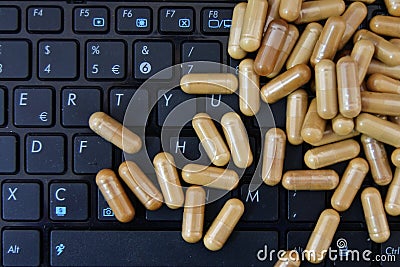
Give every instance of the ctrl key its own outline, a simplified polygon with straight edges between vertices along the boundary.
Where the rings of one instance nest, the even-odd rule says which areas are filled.
[[[40,266],[40,235],[39,231],[33,230],[5,230],[2,235],[3,261],[3,266]]]

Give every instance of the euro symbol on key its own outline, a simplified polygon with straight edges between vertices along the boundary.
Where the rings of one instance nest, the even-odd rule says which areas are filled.
[[[44,122],[47,122],[48,120],[48,116],[47,118],[48,114],[47,112],[43,112],[39,115],[39,119]]]

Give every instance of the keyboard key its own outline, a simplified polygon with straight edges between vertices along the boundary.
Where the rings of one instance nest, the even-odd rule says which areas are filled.
[[[343,267],[360,267],[371,266],[371,262],[364,261],[362,252],[367,250],[372,251],[372,242],[369,237],[367,231],[352,231],[350,232],[340,231],[336,233],[331,246],[332,250],[337,250],[337,253],[333,253],[333,256],[336,256],[336,260],[334,262],[334,266]],[[359,251],[359,258],[357,258],[357,255],[352,252]]]
[[[47,127],[53,125],[53,110],[54,104],[53,93],[52,89],[48,88],[18,88],[14,90],[14,125],[22,127]]]
[[[74,159],[73,157],[74,172],[78,174],[95,174],[102,169],[107,168],[112,168],[112,145],[99,136],[88,136],[80,135],[74,137]]]
[[[103,221],[117,221],[115,217],[114,213],[104,198],[100,190],[96,190],[98,191],[98,206],[97,204],[98,210],[98,217],[97,215],[98,220]]]
[[[2,237],[3,257],[3,266],[40,266],[40,247],[41,249],[40,240],[40,235],[39,231],[35,230],[5,230]]]
[[[31,174],[59,174],[65,172],[65,138],[62,136],[49,136],[29,135],[26,139],[26,171]]]
[[[200,140],[196,137],[178,137],[174,136],[170,137],[169,149],[168,152],[174,156],[175,163],[178,168],[182,168],[187,164],[192,163],[206,165],[210,165],[211,163],[208,157],[203,148],[200,144]]]
[[[0,7],[0,32],[3,33],[7,33],[18,32],[20,29],[20,22],[19,24],[20,18],[20,10],[16,7]]]
[[[117,32],[124,34],[134,34],[132,33],[142,34],[149,33],[152,28],[152,10],[149,8],[138,8],[122,7],[117,9],[117,17],[116,28]]]
[[[239,103],[239,98],[238,94],[234,93],[235,94],[217,95],[207,95],[207,98],[205,99],[206,103],[206,113],[207,113],[213,118],[217,120],[221,119],[223,115],[229,112],[234,111],[238,113],[240,112]]]
[[[273,104],[267,104],[262,101],[261,102],[260,110],[256,117],[255,116],[254,125],[256,127],[266,128],[268,129],[274,127],[282,128],[285,129],[286,125],[286,98],[285,98]]]
[[[291,250],[293,249],[297,251],[301,256],[302,254],[306,248],[309,238],[311,235],[311,231],[291,231],[287,233],[287,249]],[[307,261],[308,260],[303,260],[301,264],[302,267],[309,267],[318,266],[316,267],[331,266],[328,264],[324,265],[327,261],[327,259],[325,259],[322,263],[318,264],[312,264]]]
[[[30,7],[27,12],[28,14],[28,20],[27,25],[28,31],[35,33],[61,32],[63,27],[63,19],[62,12],[61,8],[57,7]]]
[[[233,10],[225,8],[207,8],[202,10],[202,30],[204,33],[219,34],[229,34],[232,22],[232,16]]]
[[[14,173],[17,171],[17,138],[14,136],[0,136],[0,172],[1,174]]]
[[[182,218],[183,208],[176,209],[172,209],[168,208],[165,204],[159,208],[160,209],[154,211],[146,210],[146,220],[151,221],[182,221]]]
[[[50,216],[51,220],[60,221],[58,220],[71,221],[82,221],[88,219],[88,188],[87,184],[81,183],[54,183],[50,185],[50,206]]]
[[[75,41],[39,41],[39,54],[38,75],[40,79],[74,79],[78,77],[78,62],[77,64],[78,46]]]
[[[3,211],[2,216],[4,220],[36,220],[40,219],[40,196],[41,196],[39,184],[35,183],[4,183],[2,189],[3,194],[2,201],[3,205],[2,209]]]
[[[279,198],[278,191],[278,187],[269,187],[262,185],[254,192],[249,192],[249,186],[250,185],[246,184],[241,187],[241,198],[245,206],[245,211],[242,219],[245,221],[274,221],[278,220],[278,202]]]
[[[141,169],[145,174],[154,175],[155,175],[155,172],[154,167],[152,163],[155,156],[161,151],[160,138],[158,137],[153,137],[149,136],[145,138],[145,142],[142,146],[142,148],[139,152],[134,154],[130,154],[124,153],[123,156],[124,160],[134,161]],[[155,182],[156,185],[159,182]]]
[[[206,197],[205,217],[205,221],[210,223],[206,224],[206,228],[208,228],[217,216],[227,201],[232,198],[232,193],[225,190],[210,188],[205,187]]]
[[[88,127],[88,122],[90,117],[93,113],[101,110],[101,93],[99,89],[89,88],[67,88],[62,90],[62,122],[63,126],[76,127],[78,126],[83,127]],[[90,105],[87,104],[90,103]]]
[[[158,72],[170,67],[173,65],[173,46],[171,42],[161,41],[139,41],[134,43],[134,69],[134,79],[146,79],[152,76]],[[169,69],[156,76],[159,79],[172,79],[172,71],[173,70]]]
[[[125,75],[126,48],[124,42],[114,41],[92,41],[87,43],[87,47],[86,58],[87,62],[86,77],[89,79],[123,79]]]
[[[400,266],[398,264],[400,260],[400,231],[391,231],[391,235],[389,240],[381,245],[381,255],[386,256],[387,259],[391,258],[391,261],[382,261],[381,263],[383,267],[396,267]]]
[[[194,31],[194,13],[193,9],[189,8],[177,8],[170,7],[166,8],[161,8],[159,15],[159,28],[162,33],[179,33],[183,34],[186,33],[190,33]]]
[[[208,61],[220,63],[221,61],[221,44],[218,42],[185,42],[182,46],[181,54],[182,62],[201,61]],[[201,63],[197,64],[191,63],[186,64],[182,64],[182,68],[183,74],[192,73],[197,73],[220,72],[220,65],[214,65]]]
[[[349,209],[342,213],[341,214],[341,220],[344,222],[363,222],[366,220],[365,219],[362,207],[360,195],[363,190],[363,189],[364,188],[360,189]]]
[[[30,75],[30,44],[26,41],[12,41],[0,40],[0,79],[28,79]]]
[[[217,263],[223,263],[227,266],[268,266],[272,267],[276,259],[270,262],[268,258],[261,261],[257,259],[258,252],[266,247],[270,250],[278,248],[278,233],[270,231],[234,231],[221,251],[209,252],[201,242],[189,245],[182,239],[180,231],[71,231],[57,230],[51,232],[50,257],[51,266],[127,266],[143,266],[150,265],[161,266],[167,263],[178,266],[191,266],[195,265],[206,266],[213,266]],[[56,249],[62,243],[65,250]],[[151,250],[151,257],[143,256],[148,254]]]
[[[326,208],[325,201],[325,191],[288,191],[288,220],[295,222],[303,222],[301,221],[313,222],[317,221],[322,211]],[[307,207],[305,210],[305,203],[307,203]]]
[[[80,7],[74,9],[74,31],[78,33],[92,33],[107,32],[109,27],[109,16],[107,8],[93,7]]]
[[[284,167],[284,171],[291,170],[298,170],[303,168],[303,150],[302,146],[297,145],[297,146],[292,145],[287,142],[286,144],[285,155]],[[262,137],[265,138],[265,132]],[[285,129],[284,127],[283,130]]]
[[[0,126],[4,125],[6,121],[6,109],[6,98],[4,89],[0,88]]]

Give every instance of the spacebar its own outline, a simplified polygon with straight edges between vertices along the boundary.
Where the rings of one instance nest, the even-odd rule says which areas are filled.
[[[223,249],[217,252],[208,251],[201,241],[196,244],[189,244],[184,242],[179,231],[69,231],[57,230],[51,232],[50,260],[52,266],[168,266],[184,266],[188,265],[193,266],[214,266],[218,264],[223,265],[248,266],[252,265],[273,266],[274,262],[265,259],[259,260],[256,255],[260,250],[264,250],[267,245],[268,250],[277,249],[278,237],[277,232],[261,231],[238,231],[234,232]]]

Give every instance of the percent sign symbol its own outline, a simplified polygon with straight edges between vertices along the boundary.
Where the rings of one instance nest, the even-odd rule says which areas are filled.
[[[94,55],[100,55],[100,46],[98,45],[93,45],[91,48],[93,56]]]

